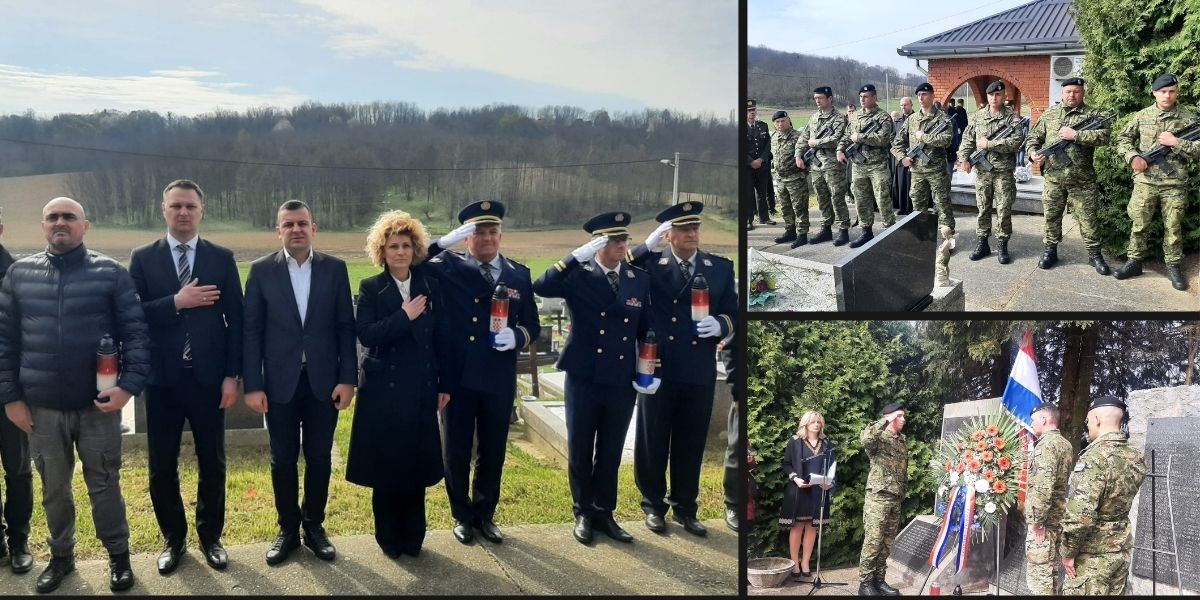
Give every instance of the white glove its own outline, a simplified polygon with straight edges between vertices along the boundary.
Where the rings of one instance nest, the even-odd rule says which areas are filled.
[[[646,238],[645,243],[646,247],[651,251],[658,251],[663,241],[664,234],[672,228],[672,223],[669,221],[661,224]]]
[[[500,351],[508,351],[516,348],[516,343],[515,334],[512,328],[506,327],[496,334],[493,349]]]
[[[721,336],[720,325],[716,318],[710,315],[697,323],[696,328],[700,338]]]
[[[474,233],[476,227],[476,223],[468,223],[460,226],[438,239],[435,243],[444,250],[447,249],[464,240]]]
[[[654,395],[661,383],[661,379],[656,377],[655,377],[650,385],[646,387],[642,387],[637,384],[636,380],[632,382],[632,385],[636,391],[642,394],[649,395]]]
[[[585,244],[579,247],[571,252],[572,256],[580,263],[586,263],[602,249],[606,246],[609,240],[607,236],[597,236]]]

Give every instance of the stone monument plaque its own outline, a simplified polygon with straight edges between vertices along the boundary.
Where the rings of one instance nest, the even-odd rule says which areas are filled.
[[[1169,457],[1174,456],[1169,484],[1173,503],[1175,532],[1178,544],[1179,576],[1185,589],[1200,589],[1200,505],[1195,500],[1200,497],[1200,468],[1195,461],[1200,449],[1195,419],[1181,417],[1149,418],[1146,433],[1144,453],[1148,470],[1151,462],[1151,450],[1155,450],[1155,468],[1159,474],[1166,474]],[[1146,476],[1139,493],[1139,505],[1135,534],[1135,546],[1147,548],[1152,547],[1151,524],[1152,511],[1155,515],[1153,548],[1170,551],[1174,549],[1167,498],[1167,478]],[[1158,554],[1156,569],[1152,569],[1151,551],[1133,550],[1133,574],[1173,586],[1177,583],[1173,556]],[[1151,510],[1151,490],[1154,486],[1154,511]]]
[[[929,567],[929,555],[939,530],[938,524],[927,516],[917,518],[912,521],[898,534],[890,551],[889,558],[898,562],[908,569],[918,574],[923,578]]]
[[[897,220],[894,226],[884,230],[870,241],[835,263],[833,269],[838,311],[904,311],[919,310],[932,301],[931,294],[934,286],[935,252],[938,242],[936,214],[916,211]]]

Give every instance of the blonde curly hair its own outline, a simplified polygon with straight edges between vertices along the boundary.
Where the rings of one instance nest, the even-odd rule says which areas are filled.
[[[398,210],[394,210],[383,213],[379,216],[368,232],[365,248],[367,254],[376,267],[385,267],[384,250],[388,240],[393,234],[406,235],[411,238],[413,245],[413,265],[419,264],[424,261],[427,256],[429,243],[429,235],[424,225],[417,219],[406,212]]]

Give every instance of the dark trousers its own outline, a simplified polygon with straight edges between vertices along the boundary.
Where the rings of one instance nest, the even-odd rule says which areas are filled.
[[[510,421],[514,400],[512,396],[490,394],[469,390],[461,390],[455,393],[443,413],[444,436],[443,457],[446,476],[446,488],[454,519],[469,524],[477,524],[492,520],[498,503]],[[478,437],[477,457],[473,483],[470,477],[472,449],[476,436]]]
[[[745,210],[744,217],[748,223],[752,223],[756,212],[760,223],[764,223],[769,220],[769,208],[767,195],[770,178],[770,172],[765,165],[758,169],[749,169],[751,188],[744,191]]]
[[[338,416],[338,412],[331,397],[320,398],[315,396],[310,386],[306,371],[302,370],[296,391],[289,402],[277,402],[270,399],[266,419],[270,439],[271,471],[278,521],[281,531],[292,533],[297,532],[302,525],[307,530],[321,529],[324,520],[331,472],[331,453]],[[303,505],[299,504],[299,480],[297,463],[302,446],[305,463]]]
[[[375,488],[372,492],[372,503],[375,527],[375,538],[381,549],[415,555],[420,551],[426,533],[425,488],[397,491]]]
[[[639,395],[635,453],[635,479],[642,496],[643,512],[664,516],[669,506],[681,517],[696,517],[699,477],[712,409],[715,382],[702,385],[663,381],[655,395]],[[666,470],[670,467],[670,489],[668,494]]]
[[[636,391],[629,385],[609,385],[573,376],[568,372],[565,384],[565,401],[570,487],[573,499],[573,511],[576,516],[587,515],[595,519],[610,518],[616,506],[618,487],[618,474],[624,442],[635,405]]]
[[[167,543],[178,546],[186,541],[187,527],[178,471],[182,433],[185,420],[190,424],[194,442],[199,474],[196,510],[196,531],[202,543],[218,542],[223,532],[225,507],[226,461],[224,441],[225,411],[220,408],[221,389],[219,385],[202,384],[195,379],[193,369],[183,369],[179,382],[173,386],[146,386],[146,406],[150,496],[159,528]]]
[[[724,464],[723,485],[724,499],[727,509],[738,510],[739,485],[739,457],[743,454],[739,447],[739,415],[737,402],[731,402],[727,424],[727,445]]]
[[[3,516],[0,526],[0,544],[6,533],[10,542],[24,542],[28,540],[33,507],[32,470],[28,437],[4,415],[0,415],[0,462],[4,470],[4,489],[0,495],[0,512]]]

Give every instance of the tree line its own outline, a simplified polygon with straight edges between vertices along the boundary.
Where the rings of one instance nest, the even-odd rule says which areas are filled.
[[[750,97],[767,106],[812,106],[812,91],[815,87],[827,85],[834,89],[835,105],[858,104],[857,91],[864,83],[874,83],[881,102],[885,97],[897,98],[911,94],[915,86],[926,80],[922,76],[911,73],[901,73],[895,67],[883,67],[844,57],[830,58],[775,50],[764,46],[747,47],[747,87]]]

